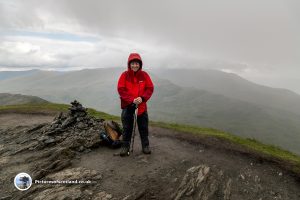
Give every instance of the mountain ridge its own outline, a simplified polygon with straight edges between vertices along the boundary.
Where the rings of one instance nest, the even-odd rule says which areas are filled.
[[[300,142],[299,126],[300,116],[289,111],[278,109],[274,109],[268,105],[257,104],[224,96],[223,94],[217,94],[206,90],[180,86],[167,79],[162,79],[150,71],[152,77],[155,85],[154,95],[148,105],[150,118],[159,121],[183,123],[205,127],[212,127],[224,130],[245,137],[255,138],[267,143],[281,146],[300,154],[299,144]],[[46,75],[44,78],[35,79],[28,76],[25,80],[23,76],[19,79],[0,81],[0,90],[10,90],[27,94],[39,96],[52,102],[67,103],[76,99],[88,106],[116,115],[120,115],[120,107],[119,96],[116,90],[118,77],[125,69],[117,68],[111,69],[94,69]],[[12,87],[1,87],[5,85]]]

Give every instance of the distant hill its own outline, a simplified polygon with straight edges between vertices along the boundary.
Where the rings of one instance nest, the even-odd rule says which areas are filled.
[[[162,78],[167,79],[180,86],[185,87],[189,87],[197,89],[204,90],[217,94],[221,94],[228,97],[240,100],[259,105],[271,107],[288,111],[293,112],[300,115],[300,95],[286,89],[273,88],[256,84],[245,79],[235,74],[231,73],[227,73],[220,71],[215,70],[195,69],[161,69],[157,70],[153,70],[153,73]]]
[[[28,104],[31,103],[46,103],[49,102],[45,100],[38,97],[25,95],[18,94],[0,93],[0,104],[1,106],[8,105]]]
[[[16,77],[25,76],[29,75],[38,71],[39,70],[29,70],[27,71],[0,71],[0,80],[10,79]]]
[[[200,88],[196,82],[192,87],[179,83],[175,85],[176,80],[166,80],[173,78],[153,71],[150,73],[153,79],[155,86],[155,90],[152,98],[148,105],[150,118],[152,120],[182,123],[206,127],[212,127],[233,133],[240,136],[257,139],[265,143],[277,145],[300,154],[300,115],[297,110],[297,102],[293,101],[300,100],[297,95],[286,90],[276,89],[266,87],[255,84],[231,74],[215,72],[219,78],[208,78],[206,85],[211,86],[204,89]],[[27,76],[13,78],[0,81],[0,92],[6,92],[27,94],[37,96],[52,102],[63,103],[68,103],[73,100],[77,99],[86,106],[95,108],[119,116],[121,112],[119,96],[117,92],[117,81],[121,73],[125,69],[117,68],[111,69],[93,69],[69,72],[63,73],[39,71]],[[252,90],[253,99],[247,96],[243,96],[243,92],[239,93],[239,91],[250,91],[252,84],[256,86]],[[189,81],[195,78],[183,74],[181,80]],[[224,90],[218,89],[214,89],[215,85],[221,85],[224,84]],[[288,94],[293,94],[285,101],[282,97]],[[285,105],[289,104],[296,109],[292,110]],[[272,103],[267,104],[264,100],[267,100]],[[259,96],[255,102],[255,95]],[[236,78],[239,82],[233,82]],[[209,73],[214,73],[214,71],[209,71]],[[260,93],[256,91],[265,91]]]

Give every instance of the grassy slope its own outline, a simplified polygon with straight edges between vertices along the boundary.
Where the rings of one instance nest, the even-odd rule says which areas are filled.
[[[228,141],[235,144],[240,145],[253,152],[262,155],[262,157],[268,157],[272,160],[276,160],[290,165],[289,170],[299,175],[300,175],[300,157],[288,151],[282,149],[275,146],[269,145],[264,144],[253,139],[246,139],[238,137],[229,133],[214,129],[210,128],[203,128],[195,126],[186,125],[170,123],[160,122],[150,122],[151,125],[154,126],[171,129],[192,134],[199,135],[203,137],[216,137],[220,139]],[[18,105],[0,106],[0,112],[10,112],[33,113],[54,112],[67,111],[69,106],[70,105],[47,103],[41,104],[28,104]],[[89,108],[88,110],[89,114],[98,118],[102,118],[107,120],[111,120],[120,121],[120,117],[115,116]]]
[[[30,113],[35,113],[54,112],[66,112],[70,106],[71,105],[62,104],[46,103],[42,103],[40,104],[30,104],[14,105],[0,106],[0,113],[3,112],[11,112]],[[102,112],[94,110],[96,109],[89,108],[88,111],[89,114],[98,118],[100,117],[109,120],[117,120],[117,121],[121,118]]]
[[[20,94],[19,94],[1,93],[0,94],[0,105],[15,105],[31,103],[46,103],[49,102],[45,100],[35,96],[24,95]]]

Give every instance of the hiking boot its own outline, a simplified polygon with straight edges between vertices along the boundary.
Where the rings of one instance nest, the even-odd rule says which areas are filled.
[[[144,154],[151,154],[151,150],[150,150],[149,146],[147,146],[143,148],[142,151]]]
[[[130,152],[129,154],[129,147],[127,146],[123,146],[121,147],[120,156],[124,157],[125,156],[129,156]]]

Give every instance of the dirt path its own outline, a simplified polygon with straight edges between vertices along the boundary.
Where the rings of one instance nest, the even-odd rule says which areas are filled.
[[[231,199],[235,200],[246,199],[255,199],[259,200],[272,199],[288,199],[286,200],[300,199],[300,182],[294,177],[274,164],[253,157],[249,157],[236,152],[223,149],[224,144],[216,140],[207,141],[193,140],[192,136],[166,129],[155,127],[150,127],[150,141],[152,149],[152,155],[145,155],[141,153],[141,148],[140,139],[137,135],[133,155],[123,158],[112,155],[119,151],[105,147],[96,148],[89,152],[83,152],[72,158],[70,168],[82,168],[87,169],[101,177],[94,182],[94,184],[78,188],[77,186],[64,188],[62,192],[69,194],[79,192],[87,196],[83,197],[88,199],[89,194],[93,195],[97,194],[100,199],[194,199]],[[2,131],[6,128],[20,125],[27,126],[39,123],[52,122],[53,116],[7,114],[9,115],[0,115],[0,126]],[[0,163],[4,164],[4,170],[9,169],[9,174],[13,174],[19,172],[22,168],[29,169],[25,163],[15,167],[11,164],[19,163],[15,161],[4,161],[0,159]],[[33,157],[36,156],[26,152],[14,155],[13,159]],[[190,173],[198,166],[204,170],[196,174],[195,182],[188,182],[194,178]],[[0,143],[0,154],[5,148],[5,144]],[[21,191],[14,190],[10,190],[17,193]],[[42,197],[41,193],[47,193],[43,191],[38,194]],[[204,177],[199,181],[200,175]],[[11,188],[14,183],[9,183]],[[0,177],[2,182],[4,178]]]
[[[36,114],[27,114],[9,113],[0,113],[0,126],[1,128],[5,128],[17,126],[28,126],[52,121],[54,117],[54,115]]]

